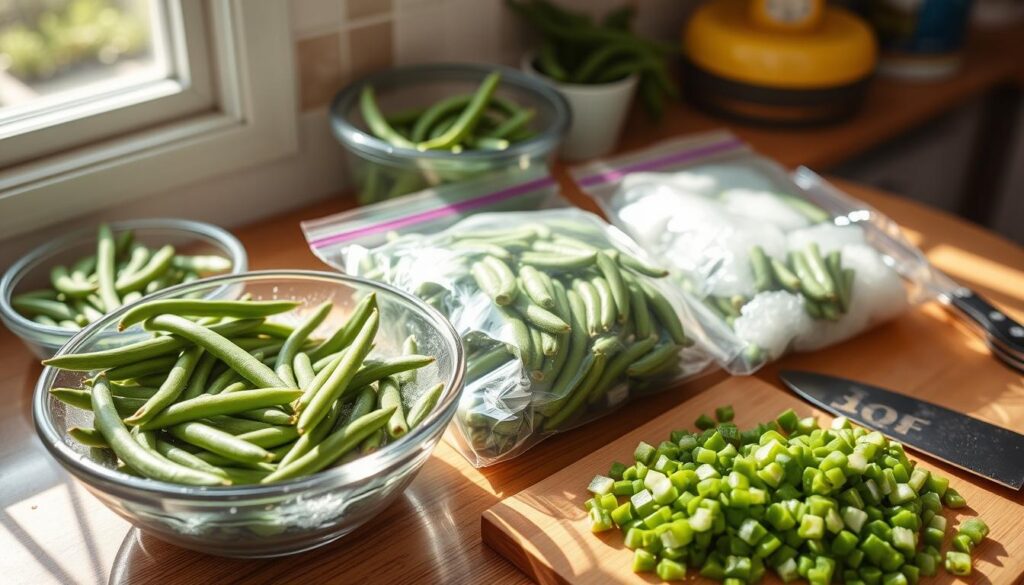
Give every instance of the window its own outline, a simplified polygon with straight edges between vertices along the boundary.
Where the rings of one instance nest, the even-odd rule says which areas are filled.
[[[286,3],[239,0],[0,0],[0,239],[57,220],[288,154],[296,149],[293,69]]]

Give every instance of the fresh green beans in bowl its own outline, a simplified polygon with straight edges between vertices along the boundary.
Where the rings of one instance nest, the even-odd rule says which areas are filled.
[[[102,318],[105,314],[123,304],[130,304],[155,291],[198,278],[228,272],[236,274],[247,271],[247,258],[244,247],[234,236],[221,228],[205,223],[173,218],[154,218],[116,222],[100,228],[90,226],[58,237],[32,251],[13,264],[0,279],[0,318],[9,329],[20,337],[33,354],[41,358],[50,357],[81,328]]]
[[[380,512],[413,479],[454,414],[462,384],[462,350],[457,335],[443,317],[413,297],[386,286],[334,274],[297,271],[270,271],[212,278],[158,292],[151,300],[118,310],[75,337],[47,363],[33,399],[37,431],[52,455],[115,512],[157,537],[185,547],[226,556],[273,556],[306,550],[342,536]],[[215,290],[231,293],[211,300],[194,299]]]
[[[330,109],[333,133],[345,147],[362,204],[379,201],[431,187],[499,171],[547,164],[568,128],[570,113],[564,98],[546,84],[508,67],[472,64],[433,64],[396,68],[374,74],[349,85],[339,93]]]

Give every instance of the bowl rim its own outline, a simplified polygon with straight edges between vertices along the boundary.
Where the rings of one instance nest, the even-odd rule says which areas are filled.
[[[97,226],[83,226],[60,236],[30,250],[11,265],[0,278],[0,316],[22,330],[41,334],[64,337],[70,340],[77,331],[40,324],[24,316],[14,309],[11,303],[17,279],[40,260],[58,252],[70,243],[95,234]],[[244,246],[235,236],[225,229],[213,224],[189,219],[168,217],[134,219],[106,222],[114,233],[127,230],[161,229],[172,230],[201,235],[214,240],[226,250],[231,257],[232,267],[228,273],[219,276],[239,275],[248,272],[248,257]],[[151,298],[152,293],[142,298]]]
[[[362,77],[350,83],[335,95],[329,108],[331,128],[338,139],[346,147],[371,156],[394,155],[410,158],[441,160],[498,160],[531,154],[543,145],[558,144],[568,131],[571,124],[571,109],[565,97],[555,88],[541,79],[505,65],[461,62],[407,65],[389,68]],[[551,105],[555,112],[553,122],[532,138],[515,143],[501,151],[467,150],[456,154],[439,150],[420,150],[395,146],[361,129],[352,123],[344,113],[348,106],[356,102],[364,87],[385,80],[390,81],[409,73],[428,74],[443,80],[443,74],[460,73],[479,73],[481,78],[494,71],[500,71],[503,81],[510,80],[526,91],[531,92]]]
[[[330,280],[347,285],[352,283],[397,297],[407,302],[427,316],[454,345],[455,366],[450,384],[446,383],[446,391],[426,420],[401,438],[355,460],[304,477],[268,484],[229,486],[191,486],[132,476],[101,465],[75,451],[67,443],[49,415],[47,404],[49,397],[47,379],[56,375],[56,368],[45,366],[37,381],[32,397],[32,413],[36,433],[50,454],[66,469],[90,485],[102,483],[104,492],[131,498],[141,493],[180,500],[203,501],[221,501],[226,498],[243,499],[278,496],[289,493],[300,494],[308,490],[327,485],[356,483],[375,475],[376,471],[393,467],[413,455],[425,439],[436,432],[439,424],[447,426],[457,407],[464,385],[465,368],[464,349],[460,337],[452,324],[438,311],[414,295],[384,283],[340,273],[312,270],[276,269],[215,276],[178,285],[153,293],[152,298],[170,297],[193,288],[220,284],[230,285],[250,279],[299,278]],[[70,346],[81,343],[99,329],[116,322],[130,306],[120,308],[81,330],[58,351],[57,356]],[[121,493],[129,489],[136,493]]]

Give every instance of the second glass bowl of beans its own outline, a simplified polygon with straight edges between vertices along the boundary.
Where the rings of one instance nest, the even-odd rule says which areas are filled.
[[[385,438],[377,450],[353,450],[344,458],[319,471],[271,481],[231,479],[236,485],[220,486],[185,485],[131,474],[131,463],[116,450],[86,447],[75,429],[95,429],[102,432],[107,427],[88,410],[70,405],[54,396],[53,388],[85,388],[88,396],[90,380],[100,371],[73,371],[47,366],[38,381],[32,405],[37,432],[52,456],[108,507],[141,529],[162,540],[210,554],[239,557],[269,557],[295,553],[320,546],[343,536],[376,516],[402,493],[428,458],[454,414],[463,385],[464,355],[458,335],[440,314],[415,297],[379,283],[331,273],[307,271],[266,271],[217,277],[178,286],[153,294],[150,300],[208,297],[217,290],[217,299],[250,299],[254,301],[298,301],[293,309],[268,317],[257,335],[280,338],[314,314],[327,314],[310,335],[310,341],[331,337],[374,294],[378,323],[367,364],[382,363],[408,352],[408,338],[415,338],[416,353],[433,358],[410,380],[402,380],[402,399],[425,395],[431,389],[442,388],[428,414],[416,425],[412,424],[414,408],[408,408],[409,431],[395,439]],[[106,349],[122,349],[126,344],[153,339],[152,321],[134,325],[117,334],[119,321],[133,308],[127,307],[110,314],[75,337],[53,358],[58,361]],[[356,400],[338,402],[343,407],[336,429],[349,429],[355,423],[346,422],[364,392]],[[212,416],[202,420],[225,431],[234,431]],[[203,455],[183,440],[179,447]],[[175,442],[179,435],[163,434],[167,442]],[[117,376],[107,369],[99,381]],[[241,465],[220,463],[235,469]],[[348,348],[360,346],[357,339]]]
[[[25,294],[33,295],[48,290],[54,293],[53,268],[63,265],[72,274],[78,262],[97,255],[99,226],[90,226],[62,235],[31,251],[12,265],[0,280],[0,318],[6,327],[20,337],[30,351],[39,358],[50,357],[78,332],[75,325],[80,328],[99,318],[105,312],[92,307],[85,294],[80,298],[62,298],[58,304],[67,306],[76,314],[75,303],[89,311],[89,320],[63,324],[54,318],[36,320],[29,312],[19,308],[17,298]],[[148,218],[109,223],[109,228],[116,247],[120,244],[123,250],[115,250],[115,276],[119,276],[126,265],[132,262],[132,248],[144,246],[149,252],[143,262],[137,262],[142,268],[168,246],[173,247],[173,261],[167,272],[181,272],[176,278],[186,278],[185,271],[175,267],[174,262],[194,256],[217,260],[217,265],[187,278],[221,272],[237,274],[248,271],[248,261],[244,247],[234,236],[222,228],[206,223],[175,218]],[[121,301],[131,302],[134,297],[143,298],[146,294],[146,285],[133,293],[122,295]],[[160,283],[146,283],[152,291]],[[86,272],[95,273],[95,263]],[[44,303],[55,299],[43,298]]]
[[[357,185],[360,203],[370,203],[444,184],[511,169],[523,169],[550,163],[570,124],[570,109],[560,93],[539,79],[507,67],[477,64],[430,64],[394,68],[371,75],[346,86],[335,98],[331,108],[332,131],[346,149],[348,164]]]

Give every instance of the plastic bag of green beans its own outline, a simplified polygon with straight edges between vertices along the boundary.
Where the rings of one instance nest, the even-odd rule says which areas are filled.
[[[922,288],[903,281],[886,255],[887,242],[900,237],[898,225],[868,205],[844,194],[805,168],[792,175],[778,164],[753,152],[750,147],[729,133],[715,132],[667,141],[642,150],[572,169],[574,179],[600,206],[612,222],[634,238],[651,256],[676,270],[688,299],[696,301],[693,310],[709,335],[714,353],[723,367],[735,374],[748,374],[789,351],[810,351],[843,341],[902,313],[911,301],[928,299]],[[925,278],[932,270],[920,254],[909,260]]]
[[[424,192],[401,201],[363,208],[302,225],[311,247],[325,262],[348,273],[378,279],[418,295],[450,319],[463,338],[467,356],[467,384],[455,422],[454,442],[472,464],[483,467],[518,455],[547,436],[600,417],[636,395],[672,388],[669,383],[698,375],[713,361],[702,348],[706,339],[665,270],[653,265],[630,238],[592,213],[571,207],[551,208],[566,203],[556,196],[556,184],[548,175],[521,176],[497,183],[491,180]]]

